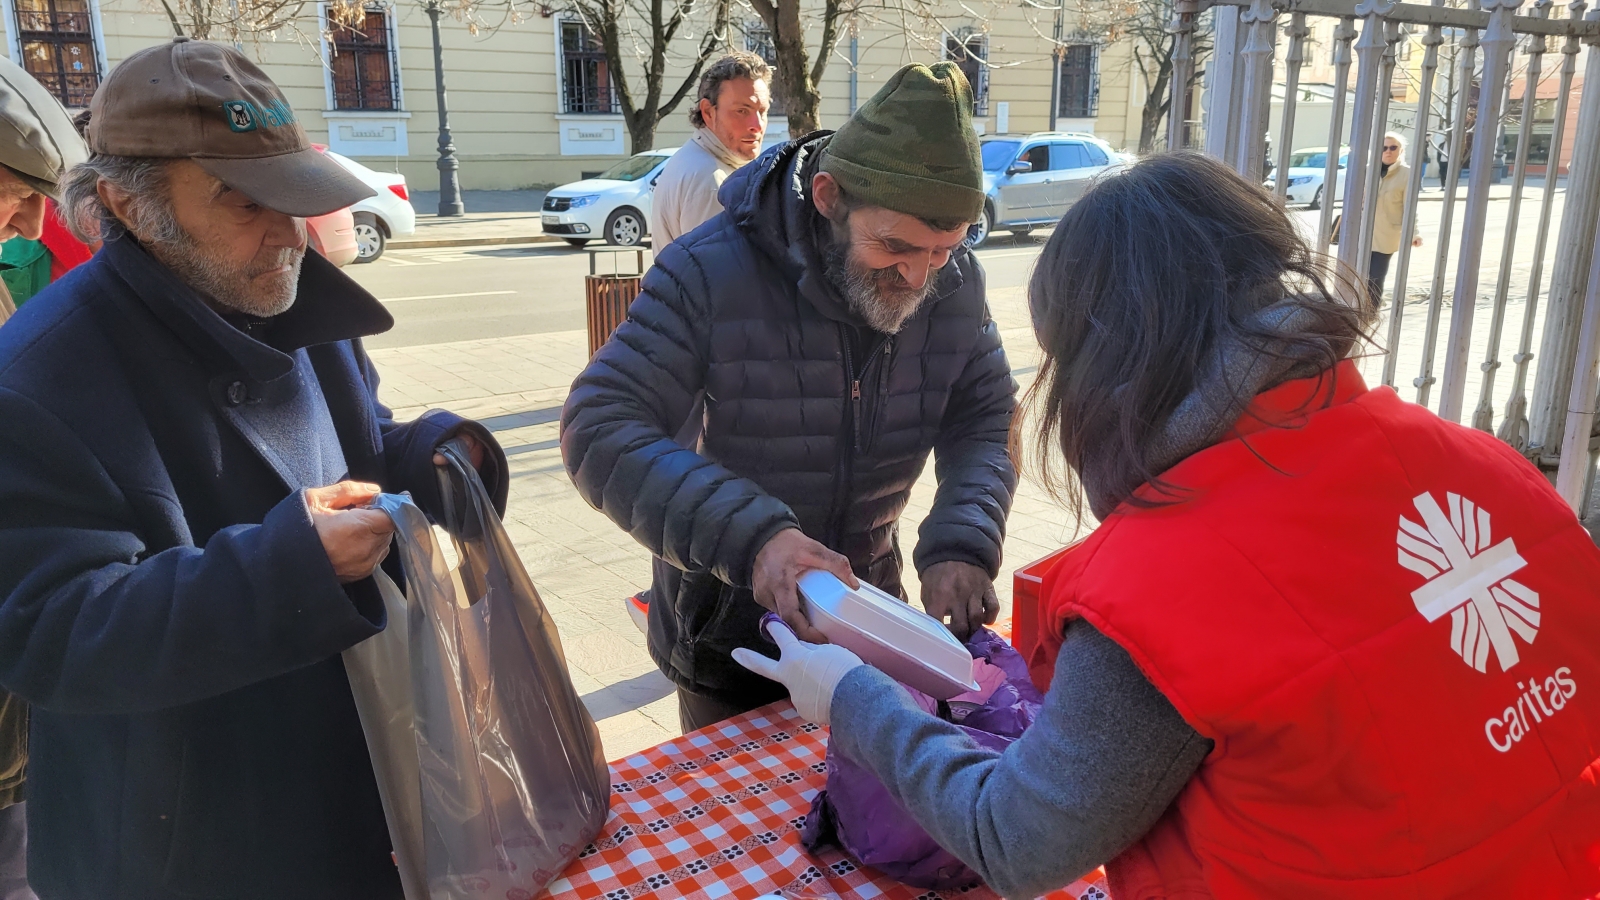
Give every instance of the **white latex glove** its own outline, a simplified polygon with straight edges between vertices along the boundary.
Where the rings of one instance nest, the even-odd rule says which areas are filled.
[[[818,645],[802,641],[782,622],[771,622],[766,628],[780,649],[780,659],[774,660],[748,649],[738,647],[731,652],[733,659],[748,670],[786,686],[796,710],[806,721],[827,726],[834,692],[841,679],[853,669],[865,665],[859,657],[847,649],[832,644]]]

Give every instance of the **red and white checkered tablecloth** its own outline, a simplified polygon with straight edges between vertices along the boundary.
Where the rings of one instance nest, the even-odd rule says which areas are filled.
[[[757,710],[612,763],[613,793],[611,812],[600,835],[547,890],[550,900],[633,900],[637,898],[739,900],[776,896],[797,900],[953,900],[992,900],[997,896],[985,888],[945,892],[909,887],[860,865],[835,848],[813,855],[799,843],[799,830],[817,792],[824,787],[827,730],[804,722],[787,701]],[[1106,900],[1108,895],[1102,873],[1050,895],[1050,900]]]

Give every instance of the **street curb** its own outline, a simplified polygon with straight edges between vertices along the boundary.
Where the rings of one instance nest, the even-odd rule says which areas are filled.
[[[467,238],[413,239],[391,240],[387,243],[387,249],[410,249],[477,246],[559,242],[563,238],[542,234],[535,235]]]

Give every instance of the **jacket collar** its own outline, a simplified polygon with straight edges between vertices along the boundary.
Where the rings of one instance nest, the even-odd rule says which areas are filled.
[[[215,374],[242,370],[249,379],[261,384],[274,381],[294,370],[293,353],[301,348],[382,333],[393,326],[393,319],[380,302],[318,253],[305,253],[294,306],[284,313],[267,321],[241,315],[224,318],[207,304],[201,294],[156,259],[137,240],[124,233],[107,240],[100,254],[133,294],[179,337],[180,341]]]
[[[1270,428],[1295,427],[1303,423],[1310,414],[1324,408],[1345,404],[1368,392],[1368,388],[1353,359],[1345,359],[1332,368],[1324,370],[1315,376],[1287,381],[1257,395],[1229,434],[1228,438],[1242,438]]]

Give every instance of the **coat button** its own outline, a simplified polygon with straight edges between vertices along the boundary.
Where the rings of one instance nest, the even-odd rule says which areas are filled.
[[[228,386],[226,394],[226,399],[229,406],[238,406],[244,403],[248,395],[248,389],[244,382],[240,381],[234,381]]]

